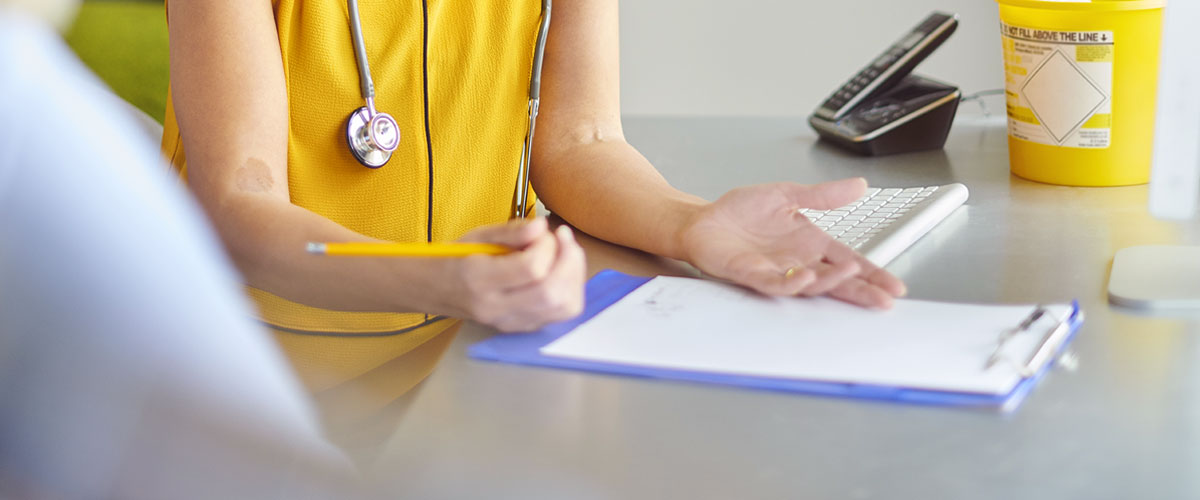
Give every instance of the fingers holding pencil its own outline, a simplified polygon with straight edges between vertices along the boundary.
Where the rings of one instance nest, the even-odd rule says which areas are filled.
[[[578,314],[581,308],[586,271],[583,252],[574,238],[570,227],[564,225],[550,232],[543,219],[524,225],[508,225],[497,228],[484,228],[462,239],[522,246],[505,255],[495,256],[472,256],[455,262],[470,318],[507,332],[530,331],[552,322],[568,319]],[[526,239],[532,233],[534,238]]]
[[[413,243],[310,243],[307,248],[310,253],[330,256],[448,258],[446,269],[450,274],[444,282],[454,288],[450,293],[457,305],[452,315],[472,319],[508,332],[533,330],[552,322],[568,319],[578,314],[582,307],[586,268],[583,252],[576,241],[569,226],[561,226],[551,232],[544,217],[528,221],[518,221],[476,229],[457,242]]]

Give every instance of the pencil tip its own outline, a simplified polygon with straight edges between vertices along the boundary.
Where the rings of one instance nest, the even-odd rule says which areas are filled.
[[[320,243],[311,242],[307,244],[307,252],[314,254],[321,254],[325,253],[326,249],[326,244]]]

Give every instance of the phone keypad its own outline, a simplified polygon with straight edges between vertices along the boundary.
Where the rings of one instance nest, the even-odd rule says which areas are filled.
[[[877,78],[901,59],[906,52],[900,47],[893,46],[870,65],[862,70],[848,81],[823,103],[822,107],[835,112],[839,110],[861,93]]]
[[[865,68],[848,81],[823,103],[822,107],[836,112],[862,92],[891,65],[900,58],[894,55],[892,50],[879,58],[872,65]],[[901,56],[904,51],[900,51]]]
[[[952,16],[937,14],[929,17],[901,42],[891,46],[870,64],[845,83],[822,103],[821,110],[826,117],[833,118],[860,95],[866,92],[878,78],[886,74],[905,58],[921,38],[929,36],[940,26],[948,20],[953,20]]]

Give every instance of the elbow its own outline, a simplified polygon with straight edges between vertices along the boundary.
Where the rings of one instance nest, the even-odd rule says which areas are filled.
[[[619,116],[575,120],[568,124],[563,124],[553,119],[548,120],[544,128],[539,128],[535,137],[532,160],[537,163],[555,163],[555,160],[563,155],[580,148],[603,144],[622,144],[626,142]]]

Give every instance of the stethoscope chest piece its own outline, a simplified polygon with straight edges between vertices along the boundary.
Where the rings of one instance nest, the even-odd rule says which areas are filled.
[[[350,149],[357,160],[365,166],[372,168],[378,168],[386,164],[399,145],[401,137],[400,128],[394,119],[386,113],[372,112],[368,106],[363,106],[352,112],[348,119],[347,128],[347,139]]]

